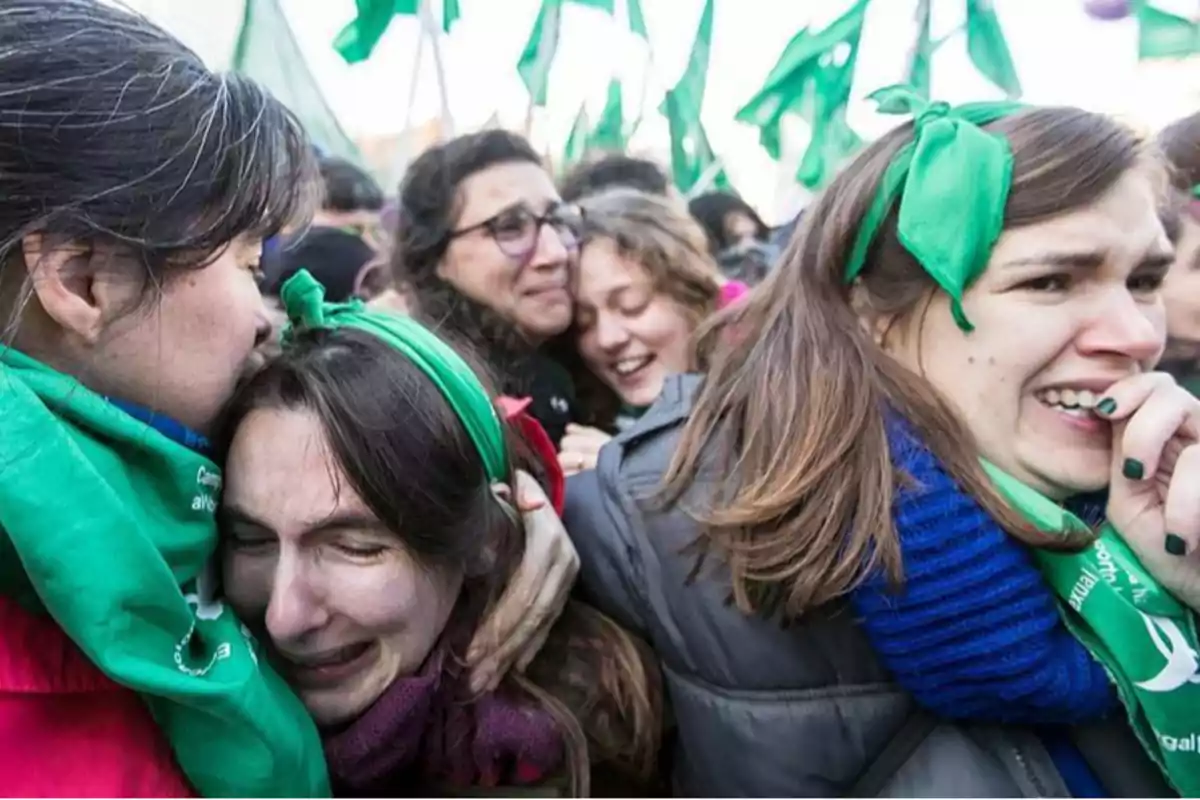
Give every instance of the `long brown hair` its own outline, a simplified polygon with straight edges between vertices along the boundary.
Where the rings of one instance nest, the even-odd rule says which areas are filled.
[[[619,186],[584,198],[578,203],[582,213],[581,250],[598,241],[611,242],[621,256],[639,264],[644,268],[656,293],[666,295],[679,306],[693,330],[716,311],[720,293],[720,271],[708,248],[705,232],[681,201]],[[571,326],[554,344],[552,352],[571,373],[576,387],[577,401],[576,416],[581,423],[607,430],[612,428],[621,405],[619,396],[587,367],[578,353],[578,329],[574,320]],[[693,348],[692,367],[703,370],[708,362],[707,346]]]
[[[465,574],[463,588],[442,638],[456,666],[465,663],[465,649],[478,625],[494,609],[524,553],[525,532],[521,521],[496,503],[480,457],[462,423],[439,390],[413,361],[376,337],[351,329],[301,331],[279,356],[242,388],[231,404],[223,440],[229,441],[239,420],[258,408],[306,409],[320,420],[330,447],[348,481],[376,517],[395,534],[418,563],[450,567]],[[549,713],[563,738],[573,793],[588,794],[592,764],[601,764],[632,780],[648,780],[654,771],[661,738],[661,680],[653,656],[644,645],[599,612],[572,601],[550,631],[548,640],[523,677],[511,671],[497,688]],[[510,435],[509,485],[515,467],[540,472],[528,448]]]
[[[865,271],[852,288],[842,276],[859,227],[893,155],[914,137],[911,122],[874,142],[846,168],[810,207],[781,264],[748,300],[716,316],[700,334],[730,344],[717,349],[666,476],[660,500],[669,505],[678,502],[699,473],[702,458],[712,447],[726,477],[701,507],[685,509],[703,526],[699,547],[725,557],[732,572],[734,597],[740,609],[799,616],[846,593],[880,567],[896,585],[903,580],[901,554],[891,508],[897,484],[907,479],[893,468],[884,416],[889,407],[904,418],[952,476],[1012,537],[1042,548],[1056,543],[1031,527],[998,496],[980,467],[978,448],[969,429],[929,382],[885,353],[873,335],[881,323],[921,312],[936,289],[931,279],[897,239],[895,208],[871,246]],[[1092,203],[1138,162],[1143,148],[1133,133],[1107,117],[1072,108],[1030,109],[985,127],[1008,138],[1014,157],[1013,181],[1005,212],[1005,228],[1028,225]],[[719,337],[722,329],[735,324],[736,337]]]

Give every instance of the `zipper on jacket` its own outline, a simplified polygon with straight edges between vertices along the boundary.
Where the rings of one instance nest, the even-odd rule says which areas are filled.
[[[1011,748],[1017,762],[1026,775],[1033,787],[1038,797],[1047,797],[1048,793],[1046,787],[1040,779],[1035,770],[1030,767],[1026,758],[1021,752],[1019,747],[1015,745]]]

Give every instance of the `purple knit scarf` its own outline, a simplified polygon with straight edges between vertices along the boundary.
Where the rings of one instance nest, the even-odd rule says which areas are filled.
[[[368,795],[396,793],[428,786],[464,787],[535,784],[555,773],[564,763],[564,743],[557,726],[548,713],[494,693],[471,699],[465,697],[458,664],[443,646],[434,651],[417,674],[397,679],[366,712],[347,728],[325,738],[325,753],[332,781],[340,794]]]

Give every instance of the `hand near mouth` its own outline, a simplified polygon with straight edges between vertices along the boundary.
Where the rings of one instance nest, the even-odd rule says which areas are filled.
[[[1097,412],[1114,423],[1113,458],[1107,518],[1157,580],[1191,608],[1200,610],[1200,402],[1165,373],[1155,372],[1135,376],[1116,382],[1105,395],[1110,402],[1097,407]]]

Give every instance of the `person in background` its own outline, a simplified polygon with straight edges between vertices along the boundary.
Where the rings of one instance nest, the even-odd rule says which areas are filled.
[[[661,728],[661,680],[649,651],[610,620],[574,601],[559,619],[529,635],[546,643],[515,672],[482,689],[469,687],[462,665],[481,620],[495,607],[534,528],[559,525],[556,507],[527,471],[556,471],[554,462],[535,464],[499,418],[487,390],[465,359],[413,320],[320,303],[321,289],[304,272],[283,288],[291,322],[282,354],[239,391],[228,418],[228,482],[222,505],[224,582],[231,604],[271,646],[271,655],[321,728],[336,796],[396,796],[491,789],[499,795],[533,789],[554,794],[642,796],[654,787]]]
[[[1200,397],[1200,111],[1169,126],[1160,133],[1158,142],[1171,168],[1171,182],[1174,192],[1171,202],[1178,210],[1176,227],[1173,231],[1176,259],[1164,282],[1164,298],[1167,310],[1168,344],[1160,367],[1173,375],[1192,392]]]
[[[568,479],[566,523],[581,552],[583,595],[630,630],[643,633],[661,658],[678,736],[673,779],[677,793],[750,796],[1193,796],[1199,788],[1195,749],[1178,745],[1195,726],[1194,672],[1196,650],[1200,536],[1200,403],[1154,367],[1167,338],[1161,284],[1173,254],[1161,219],[1163,167],[1134,134],[1108,117],[1072,108],[930,103],[906,87],[877,92],[881,108],[913,116],[858,154],[810,206],[785,260],[748,298],[702,326],[699,341],[715,341],[706,375],[669,379],[655,408],[601,451],[597,468]]]
[[[562,201],[538,155],[524,138],[508,131],[493,129],[464,135],[427,150],[409,166],[400,190],[400,205],[392,264],[395,281],[407,288],[413,314],[453,340],[463,340],[478,350],[504,396],[530,399],[530,412],[557,444],[574,418],[575,389],[566,370],[543,352],[543,345],[568,327],[571,320],[570,273],[578,253],[579,211]]]
[[[770,229],[748,203],[734,193],[722,191],[713,191],[696,196],[688,202],[688,210],[701,225],[707,237],[709,250],[715,258],[731,249],[755,243],[765,244],[770,238]]]
[[[260,646],[220,598],[216,570],[216,510],[224,477],[209,440],[235,387],[259,368],[270,325],[257,283],[263,240],[293,220],[302,225],[315,204],[316,167],[307,136],[285,107],[245,76],[213,74],[193,52],[137,14],[98,0],[12,0],[0,15],[0,309],[4,322],[0,366],[0,787],[16,796],[322,796],[330,791],[319,737],[303,706],[260,653]],[[486,683],[521,657],[520,628],[531,615],[556,616],[557,590],[572,583],[578,562],[561,526],[533,530],[508,595],[482,628],[472,673]]]
[[[622,153],[607,153],[574,166],[561,182],[560,193],[565,202],[578,202],[587,197],[610,188],[623,187],[637,190],[648,194],[666,197],[676,195],[668,176],[661,166],[652,160],[630,156]]]
[[[272,297],[278,297],[281,286],[301,269],[307,269],[325,288],[331,302],[343,302],[352,298],[370,299],[377,288],[369,279],[367,267],[377,261],[377,253],[359,234],[341,228],[316,226],[308,229],[298,236],[285,240],[272,258],[264,264],[263,292]]]
[[[580,205],[584,220],[578,274],[573,289],[575,308],[572,326],[555,347],[561,361],[570,368],[578,391],[578,424],[570,426],[561,446],[560,462],[568,475],[594,467],[600,448],[619,430],[629,427],[658,397],[669,375],[704,370],[707,355],[695,352],[692,335],[700,323],[729,300],[728,289],[722,286],[719,272],[707,248],[703,231],[682,205],[668,199],[618,187],[585,198]]]
[[[385,206],[385,198],[381,187],[368,173],[348,160],[326,155],[319,158],[319,165],[322,189],[321,207],[313,216],[313,226],[338,228],[361,238],[377,251],[383,249],[381,226],[381,214]]]

